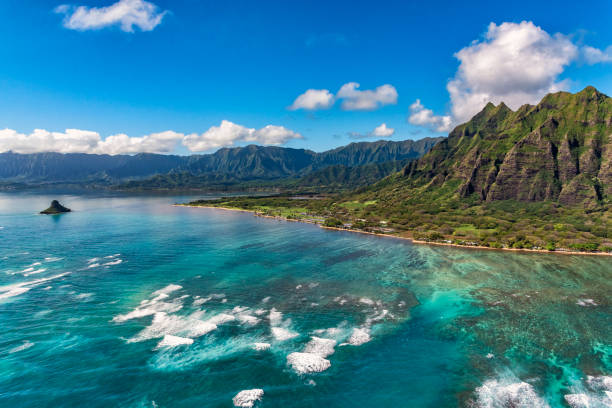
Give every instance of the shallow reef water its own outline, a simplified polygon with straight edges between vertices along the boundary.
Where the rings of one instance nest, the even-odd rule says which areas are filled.
[[[0,406],[39,407],[230,407],[234,406],[293,407],[612,407],[612,257],[522,253],[424,246],[397,239],[326,230],[310,225],[255,217],[247,213],[171,206],[190,197],[163,197],[0,193],[0,395]],[[37,215],[54,198],[74,212],[57,216]]]

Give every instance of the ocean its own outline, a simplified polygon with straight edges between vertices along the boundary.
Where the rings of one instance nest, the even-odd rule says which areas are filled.
[[[1,193],[0,202],[0,406],[5,407],[327,407],[612,407],[612,257],[506,252],[416,245],[404,240],[322,229],[313,225],[255,217],[248,213],[171,206],[195,197]],[[55,198],[74,212],[57,216],[37,215]]]

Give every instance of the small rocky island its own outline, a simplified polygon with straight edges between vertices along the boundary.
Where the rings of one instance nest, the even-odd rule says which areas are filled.
[[[69,208],[65,207],[58,202],[57,200],[53,200],[51,203],[50,207],[40,212],[40,214],[59,214],[68,212],[72,212]]]

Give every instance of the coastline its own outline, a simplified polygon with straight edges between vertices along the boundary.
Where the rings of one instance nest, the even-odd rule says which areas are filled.
[[[275,219],[285,221],[317,225],[323,229],[363,234],[396,239],[407,240],[415,244],[422,245],[430,245],[454,247],[467,249],[516,252],[529,253],[541,253],[559,255],[584,255],[607,256],[612,256],[612,253],[602,252],[587,252],[581,251],[559,250],[551,251],[542,249],[495,248],[476,245],[466,245],[441,242],[419,240],[409,237],[399,235],[385,234],[360,230],[325,226],[315,222],[304,220],[290,219],[280,216],[274,216],[261,214],[254,210],[249,210],[237,208],[199,205],[179,204],[173,204],[173,206],[196,208],[219,209],[219,210],[241,212],[250,213],[257,217]]]

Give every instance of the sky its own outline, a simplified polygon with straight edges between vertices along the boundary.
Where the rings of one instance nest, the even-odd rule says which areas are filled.
[[[443,135],[478,112],[488,102],[504,102],[514,109],[525,103],[535,104],[547,93],[561,90],[575,92],[590,84],[612,96],[612,2],[606,0],[581,3],[573,1],[543,2],[535,1],[492,2],[328,1],[76,0],[7,0],[0,2],[0,56],[0,151],[27,153],[43,151],[130,154],[145,152],[187,154],[212,152],[221,147],[251,144],[276,145],[321,151],[356,141],[401,140]]]

